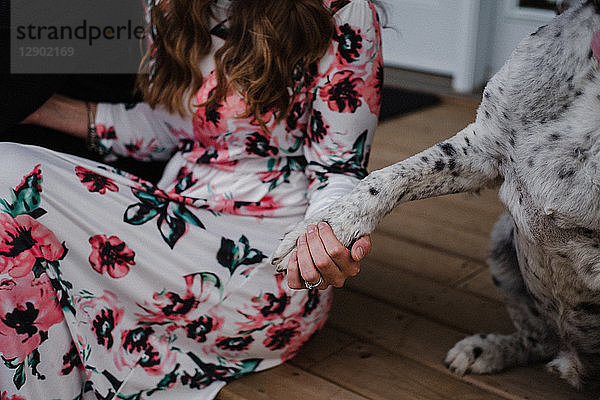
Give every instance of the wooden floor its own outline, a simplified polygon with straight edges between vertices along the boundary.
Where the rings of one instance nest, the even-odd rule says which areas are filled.
[[[371,399],[392,400],[477,399],[494,400],[499,399],[563,400],[598,399],[598,394],[577,392],[538,365],[518,368],[496,375],[458,377],[447,371],[442,362],[446,352],[455,342],[471,333],[512,332],[512,326],[491,282],[484,260],[489,232],[497,217],[504,210],[492,189],[477,195],[462,194],[404,204],[389,215],[373,235],[373,251],[363,263],[361,273],[336,293],[332,312],[325,329],[290,362],[270,370],[246,377],[225,387],[218,396],[220,400],[266,399],[357,400]],[[378,129],[372,151],[370,169],[378,169],[418,152],[452,135],[474,120],[477,101],[448,97],[439,106],[384,122]]]

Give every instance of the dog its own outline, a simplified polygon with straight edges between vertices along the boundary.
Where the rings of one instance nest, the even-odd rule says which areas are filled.
[[[600,0],[589,0],[578,2],[523,40],[503,67],[486,85],[475,121],[451,138],[401,162],[373,172],[361,181],[353,191],[322,212],[299,224],[283,238],[271,261],[280,273],[284,271],[297,239],[309,224],[327,221],[343,245],[349,246],[362,235],[370,234],[386,214],[400,203],[441,195],[478,190],[500,185],[499,195],[507,210],[493,228],[488,261],[494,282],[501,294],[516,329],[512,334],[479,334],[462,339],[448,352],[444,363],[455,373],[493,373],[510,367],[541,361],[549,361],[546,366],[577,388],[600,381],[600,66],[590,47],[593,36],[600,30]]]

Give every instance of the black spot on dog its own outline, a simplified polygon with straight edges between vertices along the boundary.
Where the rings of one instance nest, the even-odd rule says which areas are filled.
[[[583,91],[581,90],[577,90],[575,94],[576,97],[580,97],[579,96],[583,95]]]
[[[474,359],[476,359],[480,357],[483,352],[483,349],[480,347],[478,346],[473,349],[473,353]]]
[[[379,191],[376,189],[372,187],[369,188],[369,193],[374,196],[375,196],[379,194]]]
[[[448,163],[448,167],[450,170],[454,170],[456,166],[456,160],[454,158],[450,158],[452,159],[449,159]]]
[[[456,151],[453,145],[449,143],[442,143],[438,145],[441,148],[445,155],[449,156],[453,156],[456,155]]]
[[[492,118],[491,117],[491,115],[486,109],[485,113],[485,117],[488,119]]]
[[[490,94],[487,90],[484,94],[484,96],[486,99],[490,98],[491,95]]]
[[[527,340],[534,346],[537,346],[539,343],[539,341],[535,338],[531,336],[528,336]]]
[[[501,286],[501,282],[496,276],[492,276],[492,279],[493,283],[496,287],[500,287]]]
[[[551,141],[556,141],[560,139],[561,137],[561,135],[557,133],[554,133],[550,135],[548,139]]]
[[[468,137],[465,137],[465,141],[467,145],[467,146],[471,146],[471,145],[470,141]],[[599,94],[599,98],[600,100],[600,96]]]
[[[598,303],[586,302],[582,302],[578,304],[574,307],[575,312],[576,311],[584,312],[587,314],[600,314],[600,304]]]
[[[421,157],[421,159],[422,161],[427,163],[429,161],[428,157],[425,156]]]
[[[434,167],[435,171],[439,172],[442,171],[445,167],[445,163],[441,160],[436,161],[436,162]]]
[[[480,334],[479,336],[480,338],[485,340],[487,338],[487,334]]]
[[[566,179],[571,177],[575,175],[575,171],[571,169],[569,169],[564,166],[563,166],[559,172],[558,176],[560,180],[561,179]]]
[[[536,307],[532,306],[530,306],[529,309],[532,315],[536,316],[534,317],[539,317],[541,315],[539,311],[538,311]]]
[[[560,37],[562,32],[560,31],[559,31],[553,36],[556,38]]]

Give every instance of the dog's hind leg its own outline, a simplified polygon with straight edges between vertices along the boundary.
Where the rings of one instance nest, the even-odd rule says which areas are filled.
[[[507,214],[503,214],[494,227],[491,237],[491,243],[488,261],[493,280],[503,299],[517,332],[508,335],[496,334],[483,334],[467,337],[456,344],[447,354],[445,363],[452,371],[462,375],[466,373],[486,373],[497,372],[503,369],[532,362],[550,359],[558,353],[558,341],[553,329],[546,322],[540,314],[526,288],[520,271],[513,239],[513,219]]]
[[[509,140],[500,129],[494,129],[492,124],[475,122],[451,138],[401,162],[373,172],[356,185],[351,193],[340,199],[327,209],[302,222],[286,235],[272,258],[272,262],[280,271],[285,269],[287,256],[295,247],[297,238],[306,231],[306,226],[322,221],[328,222],[341,243],[348,247],[360,236],[371,233],[384,216],[400,203],[420,199],[454,193],[478,190],[495,181],[499,174],[499,165],[505,156],[501,154],[505,147],[502,142]]]

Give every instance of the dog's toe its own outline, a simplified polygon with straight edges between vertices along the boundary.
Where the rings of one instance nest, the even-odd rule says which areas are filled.
[[[502,356],[498,353],[501,351],[493,340],[493,335],[475,335],[465,338],[459,342],[448,352],[444,362],[447,367],[453,372],[459,375],[463,375],[472,373],[481,374],[496,372],[501,370],[505,367],[503,363]]]

